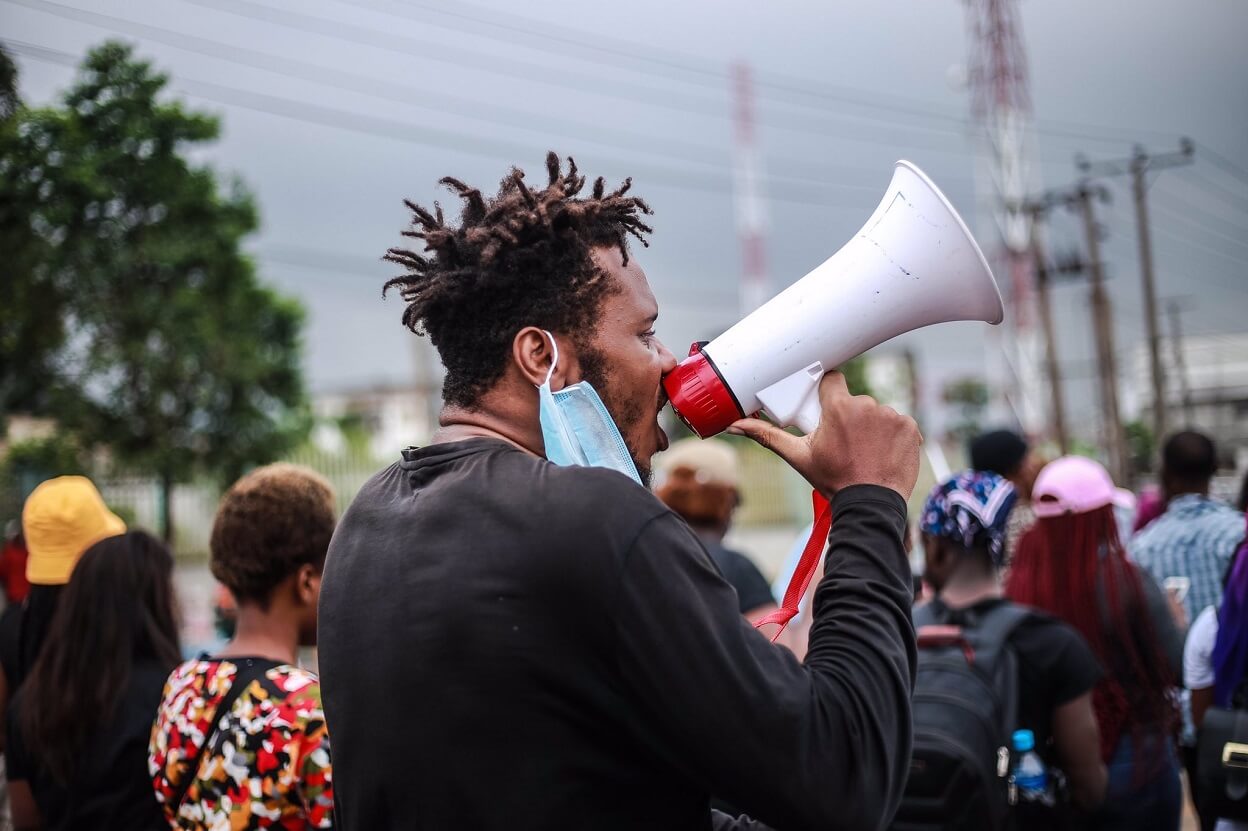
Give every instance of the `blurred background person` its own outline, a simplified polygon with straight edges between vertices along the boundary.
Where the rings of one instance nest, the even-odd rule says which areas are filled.
[[[1133,535],[1147,526],[1164,513],[1166,507],[1165,498],[1159,486],[1153,485],[1142,489],[1138,497],[1137,506],[1132,528]]]
[[[1198,737],[1197,746],[1202,748],[1211,741],[1218,746],[1215,752],[1220,756],[1221,747],[1227,741],[1241,738],[1215,729],[1215,735],[1203,736],[1207,712],[1211,707],[1234,711],[1248,711],[1248,690],[1243,683],[1248,676],[1248,531],[1228,571],[1220,606],[1208,606],[1197,616],[1189,631],[1185,646],[1183,668],[1185,685],[1190,690],[1191,718]],[[1248,821],[1222,820],[1217,805],[1225,782],[1203,770],[1199,760],[1203,753],[1193,759],[1189,771],[1192,794],[1204,829],[1223,831],[1248,831]]]
[[[1101,756],[1108,766],[1109,782],[1096,827],[1107,829],[1178,829],[1182,799],[1177,759],[1172,738],[1178,719],[1169,693],[1180,672],[1182,640],[1162,591],[1152,579],[1127,559],[1114,516],[1115,487],[1106,469],[1089,459],[1068,455],[1044,467],[1034,482],[1032,505],[1038,520],[1021,540],[1005,592],[1009,599],[1044,610],[1075,627],[1100,661],[1105,674],[1094,690],[1093,703],[1100,732]]]
[[[1166,504],[1164,513],[1133,537],[1130,543],[1131,558],[1161,583],[1172,576],[1186,578],[1191,582],[1183,604],[1189,620],[1208,606],[1217,604],[1221,595],[1222,580],[1234,551],[1243,535],[1244,515],[1209,495],[1211,481],[1217,469],[1216,445],[1207,435],[1192,431],[1183,431],[1170,436],[1163,447],[1160,479]]]
[[[26,577],[28,554],[20,522],[12,519],[6,526],[5,542],[0,552],[0,585],[8,606],[19,605],[29,593],[30,584]]]
[[[970,441],[968,449],[972,469],[996,474],[1013,483],[1018,499],[1010,513],[1005,534],[1005,544],[1002,567],[1007,573],[1019,540],[1036,520],[1031,507],[1032,489],[1038,473],[1046,461],[1020,434],[1010,430],[997,430],[979,434]]]
[[[726,442],[713,439],[688,438],[676,442],[656,459],[656,496],[687,522],[703,542],[720,572],[736,591],[741,613],[752,622],[777,608],[769,584],[755,564],[746,556],[725,546],[723,540],[731,525],[734,512],[741,505],[739,464],[734,448]]]
[[[1064,772],[1073,801],[1081,810],[1093,810],[1103,800],[1107,771],[1101,759],[1091,693],[1102,676],[1099,664],[1081,636],[1068,624],[1035,611],[1014,624],[1005,634],[1005,643],[1014,651],[1018,666],[1017,728],[1033,731],[1036,749],[1048,768]],[[924,502],[919,522],[924,558],[924,578],[936,596],[916,612],[916,626],[926,621],[972,628],[998,626],[1004,618],[993,614],[1014,604],[1003,597],[997,574],[1003,562],[1008,517],[1017,504],[1013,483],[992,472],[965,471],[934,487]],[[1029,805],[1016,811],[1017,828],[1051,828],[1060,826],[1066,806]],[[990,629],[980,637],[991,638]]]
[[[1205,609],[1218,603],[1221,597],[1223,580],[1233,552],[1243,533],[1243,514],[1210,496],[1210,485],[1217,468],[1216,445],[1207,435],[1194,431],[1182,431],[1169,436],[1162,448],[1160,479],[1164,506],[1160,515],[1132,537],[1129,546],[1131,558],[1163,585],[1170,578],[1186,581],[1185,597],[1174,597],[1183,607],[1187,620],[1191,621]],[[1181,699],[1183,722],[1180,743],[1184,765],[1192,782],[1196,777],[1196,737],[1189,690],[1184,689]]]
[[[335,525],[333,489],[322,476],[304,467],[275,463],[252,471],[233,485],[220,501],[211,536],[211,571],[237,601],[235,636],[215,655],[182,663],[169,677],[151,730],[148,764],[167,821],[180,829],[333,828],[329,746],[317,675],[296,665],[298,649],[316,643],[317,604],[325,556]]]
[[[106,538],[90,547],[79,560],[52,617],[44,646],[9,711],[6,743],[13,820],[16,829],[161,829],[167,827],[153,794],[146,764],[146,750],[152,720],[167,674],[180,661],[170,552],[158,540],[141,531]]]
[[[124,522],[109,510],[91,481],[81,476],[62,476],[42,482],[30,494],[23,505],[22,524],[27,556],[25,577],[31,587],[20,605],[0,618],[0,713],[7,711],[7,703],[16,692],[37,659],[61,594],[80,555],[97,541],[126,532]]]

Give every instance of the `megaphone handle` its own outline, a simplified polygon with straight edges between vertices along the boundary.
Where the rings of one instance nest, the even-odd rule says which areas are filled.
[[[814,431],[819,423],[821,415],[821,406],[819,398],[819,386],[817,382],[802,401],[793,423],[807,436]]]
[[[783,427],[796,426],[807,434],[812,433],[819,423],[821,411],[818,390],[825,371],[821,362],[815,362],[757,393],[758,398],[768,416],[776,423]]]

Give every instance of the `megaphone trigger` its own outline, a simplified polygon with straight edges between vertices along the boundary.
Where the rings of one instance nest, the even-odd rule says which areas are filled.
[[[817,361],[762,390],[756,394],[763,409],[773,422],[782,427],[796,426],[805,434],[812,433],[819,423],[821,409],[818,389],[826,370],[821,362]]]

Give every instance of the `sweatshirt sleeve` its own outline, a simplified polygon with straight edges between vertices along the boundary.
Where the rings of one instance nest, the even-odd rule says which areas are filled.
[[[638,712],[636,729],[641,739],[700,786],[769,825],[793,830],[807,828],[874,829],[886,827],[898,804],[908,769],[911,737],[910,700],[916,649],[910,617],[912,594],[910,568],[902,543],[906,512],[904,501],[892,490],[866,485],[845,489],[836,496],[825,573],[816,590],[808,654],[803,665],[786,649],[775,647],[740,616],[732,590],[717,573],[695,536],[679,518],[667,513],[648,522],[628,552],[616,613],[618,669]]]

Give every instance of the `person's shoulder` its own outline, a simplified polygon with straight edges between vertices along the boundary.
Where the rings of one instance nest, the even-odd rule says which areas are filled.
[[[1188,633],[1188,639],[1207,639],[1211,646],[1216,639],[1219,626],[1218,606],[1210,605],[1200,612],[1189,628]]]
[[[642,525],[654,518],[671,512],[652,492],[625,474],[605,468],[574,466],[560,466],[543,459],[535,459],[540,475],[536,476],[533,485],[545,504],[561,506],[568,516],[599,519],[606,522],[621,521]]]
[[[1020,651],[1051,653],[1063,653],[1071,650],[1091,655],[1091,651],[1083,637],[1073,626],[1043,611],[1025,606],[1028,614],[1017,627],[1011,639]]]
[[[297,710],[304,717],[312,716],[319,717],[322,706],[321,689],[318,675],[308,669],[293,665],[281,664],[267,671],[266,677],[281,693],[286,703]]]
[[[1131,558],[1143,565],[1148,566],[1158,550],[1169,547],[1176,533],[1185,527],[1177,521],[1175,517],[1162,514],[1130,537],[1125,546]]]
[[[1213,508],[1208,514],[1210,524],[1215,525],[1221,533],[1244,537],[1247,530],[1245,514],[1237,510],[1232,506],[1219,501],[1211,500]]]

